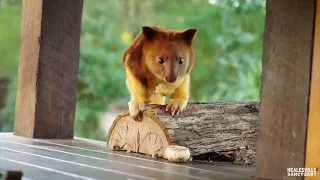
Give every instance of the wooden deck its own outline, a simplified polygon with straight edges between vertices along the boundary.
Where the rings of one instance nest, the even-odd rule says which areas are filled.
[[[153,180],[157,179],[164,180],[171,179],[175,180],[196,179],[206,180],[206,179],[229,180],[245,180],[254,179],[255,168],[253,168],[223,163],[210,163],[190,162],[182,164],[177,164],[162,160],[155,160],[150,157],[131,153],[117,152],[111,150],[107,148],[104,142],[90,140],[79,138],[72,140],[48,140],[32,139],[15,136],[11,133],[0,133],[0,173],[9,170],[21,170],[24,174],[23,179],[41,180],[44,179],[48,180],[55,179],[63,180],[64,179],[83,179],[87,180],[104,179],[124,179],[128,180],[139,179],[147,179]]]

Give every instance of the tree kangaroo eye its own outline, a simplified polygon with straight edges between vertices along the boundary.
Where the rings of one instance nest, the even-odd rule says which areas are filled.
[[[184,63],[184,59],[183,58],[179,58],[179,64],[183,64]]]
[[[164,59],[163,58],[159,58],[159,61],[157,61],[161,64],[165,63],[164,62]]]

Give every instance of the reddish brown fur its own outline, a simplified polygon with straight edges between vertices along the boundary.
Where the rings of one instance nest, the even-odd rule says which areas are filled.
[[[125,52],[123,56],[123,63],[125,67],[125,68],[129,68],[142,83],[143,84],[146,86],[147,86],[147,79],[146,74],[142,71],[145,70],[141,67],[143,67],[142,60],[143,52],[142,52],[145,39],[143,34],[141,31],[138,36],[134,39],[132,43],[129,47]],[[156,26],[153,28],[165,28],[161,26],[160,26]],[[126,60],[126,58],[130,53],[130,59]]]
[[[130,114],[133,118],[137,120],[138,114],[144,109],[145,103],[158,104],[165,104],[165,96],[171,96],[167,107],[173,114],[183,111],[187,105],[189,97],[190,76],[190,72],[193,66],[194,62],[192,47],[192,42],[197,30],[195,29],[188,29],[184,31],[170,30],[163,27],[152,27],[144,26],[141,33],[137,36],[131,45],[124,54],[123,61],[126,73],[126,84],[131,95],[131,101],[128,103]]]
[[[190,29],[185,31],[171,30],[165,28],[160,26],[155,27],[142,27],[144,28],[140,33],[134,40],[129,48],[125,52],[123,58],[123,63],[125,67],[130,69],[131,71],[142,84],[149,87],[150,78],[153,79],[156,77],[149,77],[152,76],[160,77],[156,75],[163,74],[165,70],[166,73],[173,76],[178,73],[183,74],[191,73],[190,72],[194,64],[194,57],[192,49],[192,41],[196,31],[195,29]],[[152,61],[157,61],[157,57],[160,56],[166,60],[166,67],[160,65],[153,62],[147,62],[147,56],[151,57]],[[182,56],[186,61],[183,67],[178,66],[173,60],[177,59]],[[152,28],[156,31],[150,31],[150,28]],[[126,57],[130,54],[130,58]],[[187,54],[189,58],[185,57]]]

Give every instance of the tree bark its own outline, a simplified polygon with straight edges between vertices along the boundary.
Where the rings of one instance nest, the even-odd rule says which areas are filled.
[[[160,157],[166,158],[164,153],[165,149],[168,145],[180,145],[189,148],[191,155],[195,158],[213,158],[222,156],[227,157],[231,161],[244,164],[255,165],[255,156],[257,133],[259,107],[259,103],[255,102],[238,102],[216,103],[200,103],[189,103],[186,109],[178,115],[172,116],[169,112],[165,111],[165,105],[149,105],[143,113],[141,122],[136,122],[130,117],[128,112],[118,116],[109,130],[108,142],[108,146],[112,148],[117,147],[124,150],[152,155],[156,154]]]

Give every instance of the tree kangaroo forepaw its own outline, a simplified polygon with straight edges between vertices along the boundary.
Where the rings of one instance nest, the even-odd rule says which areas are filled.
[[[144,109],[145,107],[145,102],[141,100],[132,99],[128,104],[129,108],[130,116],[134,118],[135,121],[141,121],[141,117],[140,115]]]
[[[170,111],[172,114],[172,116],[177,115],[186,108],[188,102],[186,100],[180,99],[170,99],[168,104],[166,108],[166,111]]]

